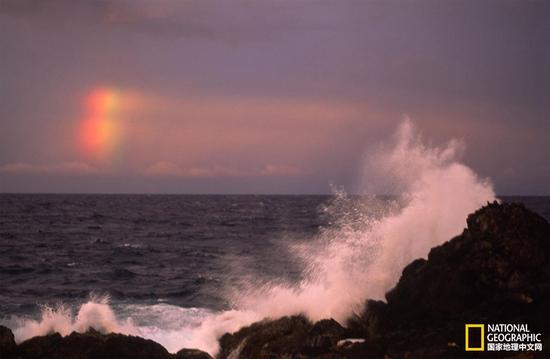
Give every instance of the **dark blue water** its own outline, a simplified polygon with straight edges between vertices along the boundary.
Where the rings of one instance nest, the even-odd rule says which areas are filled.
[[[294,282],[300,280],[303,269],[289,254],[289,245],[314,240],[322,229],[332,225],[324,209],[331,200],[331,196],[274,196],[96,195],[0,194],[0,320],[9,323],[10,317],[38,317],[43,304],[63,303],[75,308],[89,299],[91,293],[111,295],[111,304],[118,314],[137,318],[138,324],[146,326],[155,321],[169,323],[184,317],[204,317],[193,308],[217,311],[228,307],[224,294],[228,287],[237,286],[244,277],[253,273],[255,280]],[[502,200],[520,202],[550,220],[550,197],[507,197]],[[354,202],[363,202],[362,197],[353,197]],[[139,321],[142,312],[147,314]]]
[[[321,196],[188,196],[166,195],[49,195],[0,195],[0,315],[35,311],[38,304],[57,302],[69,303],[86,299],[92,291],[102,294],[107,293],[115,300],[150,302],[161,300],[174,305],[220,308],[225,305],[221,292],[232,280],[236,281],[248,269],[266,278],[299,278],[300,271],[287,255],[281,253],[281,242],[305,240],[312,237],[327,221],[319,211],[320,206],[330,198]]]

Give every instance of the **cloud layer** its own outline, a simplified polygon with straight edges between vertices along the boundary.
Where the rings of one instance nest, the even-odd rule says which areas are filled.
[[[97,168],[85,163],[77,162],[64,162],[57,164],[40,164],[18,163],[7,164],[0,166],[0,173],[7,174],[12,174],[41,175],[45,174],[50,175],[82,175],[97,174],[98,172]]]

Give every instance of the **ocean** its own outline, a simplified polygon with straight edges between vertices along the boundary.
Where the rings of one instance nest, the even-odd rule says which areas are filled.
[[[229,312],[236,307],[233,294],[261,284],[283,283],[289,288],[305,279],[312,267],[302,258],[308,258],[312,248],[322,246],[323,238],[353,231],[360,234],[365,221],[383,217],[380,208],[391,202],[395,211],[403,207],[393,198],[378,199],[350,196],[339,202],[337,196],[203,195],[121,195],[63,194],[0,194],[0,323],[13,329],[19,340],[54,330],[69,332],[88,325],[145,336],[158,341],[172,351],[195,342],[194,331],[215,314]],[[521,202],[550,221],[550,197],[501,197],[502,201]],[[335,220],[334,211],[341,213]],[[362,224],[354,229],[354,223]]]

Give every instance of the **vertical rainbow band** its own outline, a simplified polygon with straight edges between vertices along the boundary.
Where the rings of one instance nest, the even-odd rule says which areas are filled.
[[[120,96],[115,90],[104,88],[92,90],[86,97],[86,103],[87,111],[80,128],[80,144],[82,149],[87,157],[93,160],[100,161],[106,161],[112,158],[121,143],[121,137],[122,137],[120,120],[117,116],[120,109]]]

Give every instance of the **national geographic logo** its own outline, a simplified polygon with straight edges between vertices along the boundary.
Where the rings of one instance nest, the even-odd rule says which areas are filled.
[[[465,324],[465,351],[542,351],[542,337],[541,333],[531,332],[527,324]]]
[[[465,324],[465,351],[484,351],[485,347],[484,338],[485,338],[484,331],[485,333],[485,328],[484,324]]]

